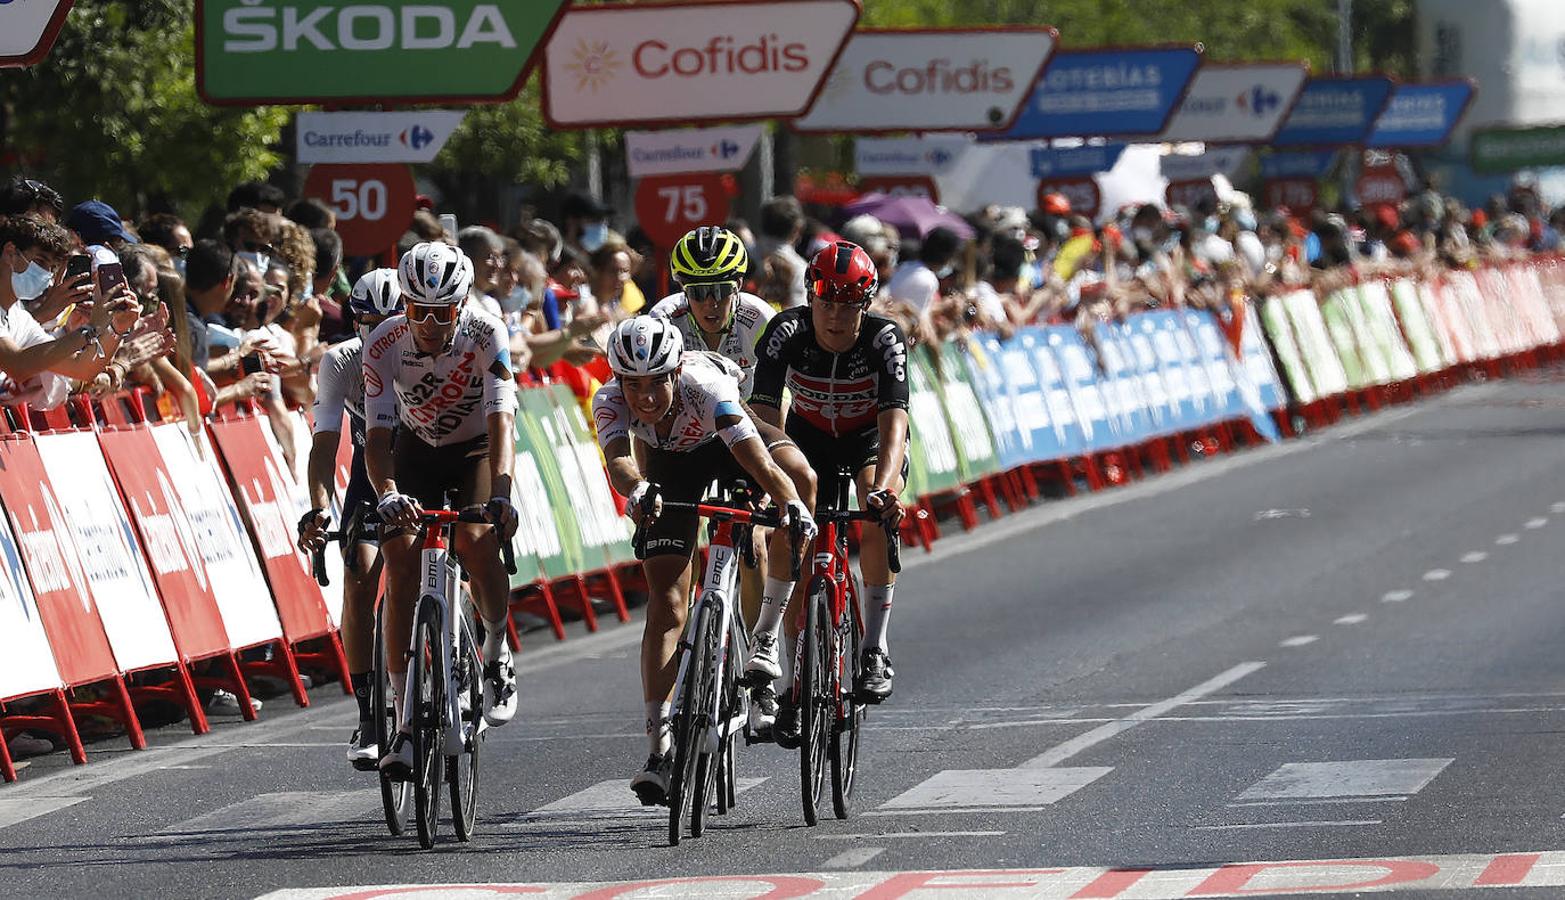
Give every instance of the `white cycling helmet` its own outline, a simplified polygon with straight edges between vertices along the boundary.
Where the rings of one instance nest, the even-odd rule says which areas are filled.
[[[401,313],[403,308],[402,294],[397,269],[379,268],[370,271],[361,276],[355,284],[349,298],[349,305],[354,314],[387,317]]]
[[[467,297],[473,281],[473,265],[461,248],[438,242],[418,243],[401,258],[398,268],[398,281],[405,302],[429,305],[457,305]]]
[[[680,332],[669,320],[642,315],[622,321],[608,341],[608,358],[611,369],[620,376],[649,376],[665,374],[679,367],[685,344]]]

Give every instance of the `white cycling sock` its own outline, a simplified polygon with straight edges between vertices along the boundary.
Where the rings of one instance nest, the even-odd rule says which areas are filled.
[[[482,645],[482,655],[486,663],[496,660],[505,648],[507,640],[507,633],[506,624],[503,620],[492,622],[484,618],[485,636]]]
[[[671,724],[670,720],[671,704],[665,701],[646,701],[646,731],[649,743],[649,752],[654,755],[666,755],[672,750]]]
[[[795,582],[773,578],[769,576],[764,579],[762,601],[755,630],[755,634],[768,633],[774,636],[778,633],[789,598],[795,586]]]
[[[879,649],[889,654],[889,646],[887,634],[895,584],[886,585],[865,585],[866,627],[864,649]]]

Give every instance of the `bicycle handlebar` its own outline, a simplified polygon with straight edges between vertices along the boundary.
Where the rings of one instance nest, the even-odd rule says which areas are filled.
[[[420,511],[419,520],[422,525],[444,526],[458,523],[494,525],[481,511],[440,509]],[[347,527],[334,531],[327,531],[324,536],[324,543],[321,548],[311,552],[312,571],[318,584],[323,587],[330,586],[329,577],[326,569],[324,552],[325,546],[335,542],[346,542],[350,536]],[[500,555],[507,574],[513,577],[516,573],[516,565],[513,547],[509,540],[500,540]],[[369,527],[382,525],[378,513],[371,509],[359,520],[362,526]]]

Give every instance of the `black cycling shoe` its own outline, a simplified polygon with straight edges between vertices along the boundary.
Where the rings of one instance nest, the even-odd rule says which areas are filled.
[[[790,750],[798,748],[802,742],[798,712],[797,708],[790,702],[783,702],[779,705],[772,731],[772,737],[779,747]]]
[[[651,754],[642,770],[631,779],[631,788],[643,806],[666,805],[672,765],[671,754],[667,755]]]
[[[880,648],[871,648],[862,653],[855,694],[860,701],[869,704],[879,704],[892,695],[894,673],[889,656]]]
[[[774,741],[773,731],[779,708],[774,688],[768,683],[750,690],[751,701],[747,724],[747,743],[765,743]]]

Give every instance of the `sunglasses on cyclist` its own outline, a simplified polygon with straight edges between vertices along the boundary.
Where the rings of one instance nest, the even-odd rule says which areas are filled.
[[[693,284],[683,286],[683,291],[687,299],[694,301],[719,301],[734,295],[738,292],[738,285],[732,282]]]
[[[862,291],[854,286],[835,284],[822,279],[812,282],[809,286],[809,291],[813,298],[829,302],[867,308],[871,299],[864,296]]]
[[[431,305],[412,303],[406,307],[406,316],[409,322],[416,323],[432,322],[438,325],[448,325],[456,320],[459,308],[455,305]]]

